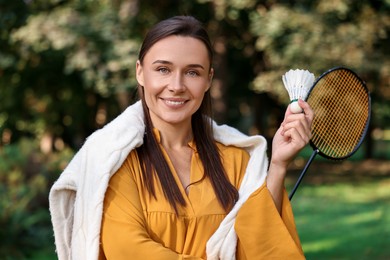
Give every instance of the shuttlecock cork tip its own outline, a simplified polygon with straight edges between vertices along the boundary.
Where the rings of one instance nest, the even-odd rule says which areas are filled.
[[[293,113],[298,113],[302,112],[302,108],[299,106],[298,101],[300,99],[305,100],[310,89],[314,82],[315,78],[314,74],[307,70],[299,69],[290,70],[283,75],[282,78],[283,83],[289,95],[291,102],[290,108]]]

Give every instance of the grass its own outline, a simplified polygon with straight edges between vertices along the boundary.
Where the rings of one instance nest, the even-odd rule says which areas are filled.
[[[371,162],[372,169],[383,169],[383,172],[373,170],[369,172],[362,169],[368,165],[344,163],[328,167],[322,165],[307,175],[292,199],[292,204],[298,231],[302,244],[307,259],[390,259],[390,178],[388,178],[390,162],[384,162],[385,166]],[[336,168],[347,168],[351,170],[337,172]],[[295,181],[290,181],[289,189]]]

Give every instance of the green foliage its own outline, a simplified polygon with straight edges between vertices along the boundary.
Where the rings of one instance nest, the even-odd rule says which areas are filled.
[[[253,82],[253,90],[261,92],[268,92],[286,101],[287,97],[280,80],[281,75],[290,68],[307,68],[318,76],[330,68],[338,66],[347,66],[365,77],[371,91],[388,93],[389,84],[375,85],[381,77],[389,78],[389,40],[390,22],[388,12],[390,6],[384,1],[343,1],[336,1],[320,0],[311,2],[311,5],[303,5],[299,2],[294,4],[274,4],[268,8],[261,6],[254,12],[250,13],[252,34],[256,35],[256,49],[265,53],[267,61],[267,70],[259,73]]]
[[[71,74],[76,71],[81,73],[82,80],[85,87],[90,88],[103,96],[107,96],[119,90],[127,90],[135,86],[134,71],[134,66],[138,49],[138,42],[131,39],[127,34],[126,30],[118,28],[121,24],[118,15],[114,11],[106,6],[97,5],[96,12],[90,14],[88,11],[78,10],[71,6],[66,6],[52,10],[49,12],[42,12],[30,17],[29,22],[24,26],[16,31],[12,36],[12,42],[19,45],[20,49],[28,50],[25,52],[26,59],[30,59],[36,54],[43,53],[50,50],[61,51],[64,56],[64,74]]]
[[[12,134],[11,140],[15,141],[24,136],[33,136],[40,139],[46,134],[63,139],[65,143],[78,147],[83,139],[93,130],[101,126],[111,118],[119,113],[120,107],[124,108],[131,101],[119,97],[121,93],[134,89],[135,85],[134,75],[136,55],[138,47],[137,40],[131,39],[125,23],[119,28],[121,23],[119,14],[109,2],[89,3],[89,8],[83,7],[85,1],[35,1],[29,2],[17,1],[24,9],[5,4],[9,9],[5,9],[10,17],[27,17],[27,19],[16,22],[9,22],[9,27],[0,27],[1,33],[4,39],[0,53],[0,76],[0,133],[8,132]],[[126,101],[119,104],[117,99]],[[101,120],[96,119],[99,112]]]
[[[188,1],[144,1],[130,0],[108,1],[103,0],[91,1],[78,0],[64,1],[1,1],[2,10],[0,30],[0,76],[0,132],[12,132],[11,142],[25,136],[33,136],[40,139],[48,133],[75,147],[93,130],[105,124],[133,101],[132,94],[136,89],[135,66],[139,45],[148,28],[161,19],[177,14],[191,14],[203,21],[214,42],[216,56],[214,64],[216,72],[212,94],[215,101],[216,121],[233,124],[245,132],[252,128],[263,129],[273,126],[260,126],[258,122],[276,121],[266,115],[258,115],[252,103],[263,102],[263,95],[254,96],[253,92],[267,95],[269,104],[276,103],[274,109],[279,110],[278,104],[287,104],[287,94],[281,82],[281,75],[290,68],[308,68],[318,76],[329,68],[342,65],[355,70],[367,83],[373,96],[374,122],[378,127],[388,127],[389,117],[388,111],[390,69],[389,58],[389,37],[390,19],[388,13],[390,7],[388,1],[329,1],[325,0],[307,1],[206,0]]]
[[[22,139],[18,144],[5,146],[0,149],[0,226],[2,227],[0,231],[0,256],[12,259],[22,259],[30,254],[31,250],[38,249],[53,243],[52,236],[52,231],[50,227],[50,216],[48,210],[48,204],[47,197],[49,188],[57,177],[59,173],[65,166],[72,156],[72,152],[67,148],[60,153],[45,155],[39,152],[39,147],[36,141],[28,139]]]

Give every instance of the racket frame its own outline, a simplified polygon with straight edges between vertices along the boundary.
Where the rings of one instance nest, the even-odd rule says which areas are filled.
[[[368,98],[368,117],[360,139],[358,143],[350,153],[342,157],[333,157],[326,154],[320,151],[313,142],[314,141],[310,140],[310,145],[313,149],[318,151],[318,154],[327,159],[335,160],[340,161],[348,158],[354,154],[360,147],[363,142],[368,131],[371,119],[371,99],[370,94],[366,85],[366,84],[355,72],[348,68],[340,66],[338,66],[330,69],[319,76],[313,84],[308,93],[307,97],[305,101],[307,101],[309,98],[312,91],[315,87],[318,82],[328,74],[331,72],[338,70],[343,70],[347,71],[355,76],[358,81],[362,84],[363,88],[367,94]]]
[[[337,70],[344,70],[354,75],[356,79],[360,82],[366,92],[368,99],[368,117],[364,128],[359,141],[351,152],[345,156],[341,157],[333,157],[326,154],[320,151],[312,141],[310,138],[310,145],[313,149],[312,155],[311,155],[298,179],[289,196],[290,202],[309,167],[317,154],[318,154],[327,159],[335,160],[340,161],[345,159],[353,155],[359,148],[363,142],[368,131],[371,119],[371,97],[365,82],[353,71],[350,69],[342,66],[338,66],[330,69],[321,74],[315,81],[309,91],[306,99],[304,100],[306,101],[308,100],[312,91],[320,80],[330,73]]]

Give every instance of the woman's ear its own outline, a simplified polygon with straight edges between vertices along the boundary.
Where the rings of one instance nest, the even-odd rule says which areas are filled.
[[[210,88],[211,87],[214,74],[214,70],[215,69],[211,68],[209,74],[209,83],[208,87],[206,91],[208,91]]]
[[[139,85],[144,86],[144,85],[143,68],[140,61],[138,60],[137,59],[136,66],[136,78]]]

